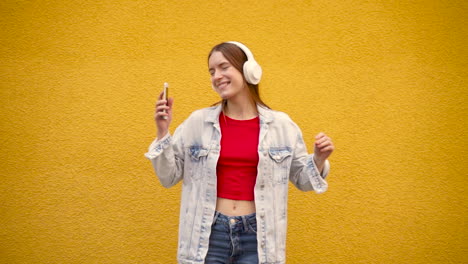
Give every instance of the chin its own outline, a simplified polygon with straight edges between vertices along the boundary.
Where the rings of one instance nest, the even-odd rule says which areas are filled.
[[[219,93],[220,98],[226,100],[230,98],[231,96],[229,94]]]

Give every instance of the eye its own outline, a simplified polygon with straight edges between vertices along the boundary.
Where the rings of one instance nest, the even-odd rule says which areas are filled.
[[[225,62],[221,64],[220,63],[220,67],[222,70],[226,70],[229,69],[231,65],[229,63]]]

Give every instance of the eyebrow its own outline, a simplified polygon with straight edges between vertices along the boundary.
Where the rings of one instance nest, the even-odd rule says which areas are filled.
[[[227,61],[224,61],[216,65],[217,66],[222,67],[226,65],[230,65],[231,64]],[[211,67],[210,66],[209,71],[212,71],[213,69],[213,67]]]

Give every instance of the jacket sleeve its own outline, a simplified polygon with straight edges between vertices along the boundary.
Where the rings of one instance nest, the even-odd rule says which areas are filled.
[[[173,137],[169,133],[163,138],[154,140],[149,147],[148,152],[144,154],[151,162],[155,172],[161,183],[164,187],[168,188],[173,186],[183,179],[184,161],[184,147],[182,134],[184,129],[184,122],[176,130]]]
[[[289,177],[291,182],[300,190],[305,191],[309,191],[313,190],[317,193],[322,193],[326,191],[328,187],[328,185],[325,179],[328,174],[330,169],[330,165],[328,160],[326,161],[321,175],[319,172],[313,158],[315,156],[312,154],[308,154],[300,129],[296,126],[297,130],[295,147],[293,148],[291,169]]]

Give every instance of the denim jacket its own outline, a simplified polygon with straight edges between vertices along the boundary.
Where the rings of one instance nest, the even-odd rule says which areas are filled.
[[[194,111],[176,130],[173,136],[169,134],[159,140],[154,140],[145,156],[151,161],[155,171],[162,185],[168,188],[183,180],[179,224],[178,255],[178,262],[184,264],[199,264],[203,263],[208,250],[209,238],[215,210],[217,195],[217,180],[216,171],[217,163],[220,152],[220,141],[221,135],[219,123],[220,105]],[[287,222],[288,179],[299,189],[303,191],[313,190],[318,193],[326,192],[327,188],[325,179],[330,167],[327,160],[321,176],[313,160],[313,154],[308,155],[300,128],[284,113],[275,111],[258,106],[260,122],[260,130],[258,151],[259,157],[256,184],[254,189],[256,210],[259,263],[264,264],[276,264],[285,263],[285,249]]]

